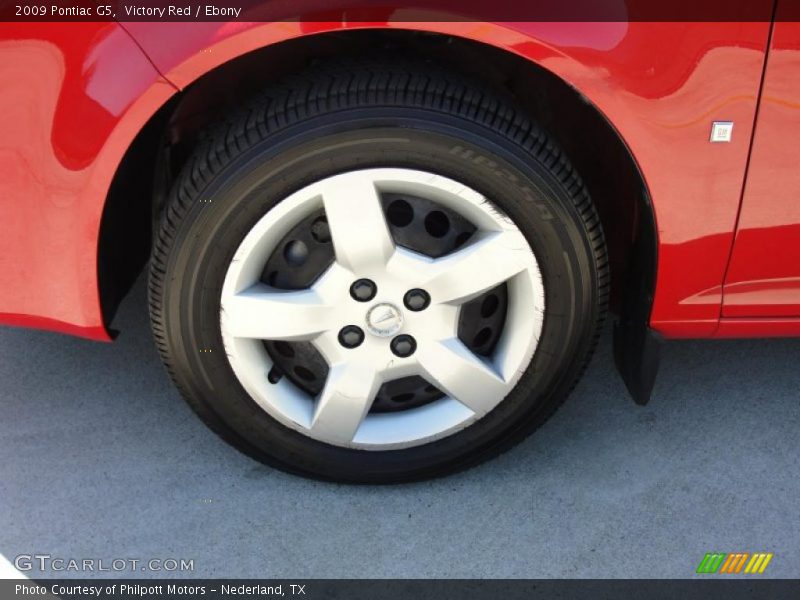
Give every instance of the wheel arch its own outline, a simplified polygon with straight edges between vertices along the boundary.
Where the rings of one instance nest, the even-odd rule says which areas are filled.
[[[119,303],[148,259],[153,221],[183,161],[205,127],[247,95],[281,77],[322,58],[356,56],[364,52],[401,50],[404,56],[443,64],[510,95],[560,144],[584,180],[597,207],[606,233],[611,265],[611,307],[620,317],[619,322],[647,328],[655,290],[658,243],[656,217],[644,175],[622,134],[591,99],[591,78],[580,64],[542,42],[513,35],[497,24],[482,24],[467,31],[431,31],[448,25],[440,23],[415,23],[411,29],[357,29],[304,32],[285,30],[281,40],[275,24],[260,24],[259,28],[239,33],[239,43],[224,38],[213,47],[201,49],[163,73],[181,91],[156,110],[129,147],[117,169],[105,203],[98,242],[98,278],[104,321],[108,327]],[[556,54],[565,61],[547,61],[547,65],[562,64],[561,73],[545,67],[536,57]],[[580,88],[567,74],[582,73]],[[264,39],[274,42],[264,46]]]

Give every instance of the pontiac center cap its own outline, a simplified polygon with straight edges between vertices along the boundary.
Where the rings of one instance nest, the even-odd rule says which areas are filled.
[[[382,337],[388,337],[393,335],[402,328],[403,320],[402,314],[398,308],[391,304],[387,303],[381,303],[374,306],[367,312],[366,321],[369,331],[373,334]]]

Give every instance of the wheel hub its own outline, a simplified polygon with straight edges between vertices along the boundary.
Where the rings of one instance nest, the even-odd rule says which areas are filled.
[[[381,337],[391,337],[401,329],[404,321],[402,313],[397,307],[390,303],[383,302],[375,305],[367,312],[366,319],[367,329],[374,335]]]
[[[544,296],[538,265],[529,245],[513,222],[481,195],[462,184],[434,174],[404,169],[367,169],[328,177],[291,195],[266,214],[245,237],[230,264],[221,299],[221,329],[229,362],[243,386],[265,411],[289,427],[321,441],[340,446],[379,450],[415,446],[452,434],[491,411],[516,384],[533,355],[543,322]]]

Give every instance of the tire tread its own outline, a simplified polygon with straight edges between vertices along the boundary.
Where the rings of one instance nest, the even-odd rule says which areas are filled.
[[[605,240],[598,213],[579,175],[559,148],[525,113],[515,108],[512,99],[429,64],[407,63],[377,58],[345,61],[335,64],[319,64],[302,73],[296,74],[258,94],[242,108],[226,116],[200,136],[195,150],[176,181],[162,215],[152,251],[149,270],[148,303],[154,338],[163,363],[184,398],[212,429],[229,442],[259,459],[276,463],[245,442],[210,410],[195,399],[177,376],[165,321],[164,298],[167,285],[168,261],[181,224],[194,203],[201,201],[206,187],[231,162],[264,139],[298,122],[321,114],[365,106],[409,106],[457,116],[504,135],[550,172],[568,194],[583,226],[592,256],[598,285],[593,328],[578,368],[560,402],[553,404],[541,422],[554,413],[575,386],[588,365],[601,334],[607,311],[610,287],[610,272]],[[493,451],[454,468],[461,470],[504,452],[531,432],[532,428],[521,427],[505,443],[495,445]],[[282,470],[297,471],[284,464],[277,464]],[[303,471],[304,475],[321,478],[319,474]]]

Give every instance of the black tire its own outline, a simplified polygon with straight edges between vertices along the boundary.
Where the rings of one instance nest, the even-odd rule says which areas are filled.
[[[327,480],[376,483],[407,481],[444,475],[477,464],[513,446],[549,418],[572,389],[589,360],[605,316],[609,283],[608,265],[602,227],[585,187],[563,154],[511,100],[433,67],[376,62],[315,68],[267,90],[244,109],[209,132],[183,170],[169,198],[155,244],[150,269],[149,300],[153,332],[164,363],[189,404],[209,426],[231,444],[252,457],[286,471]],[[227,361],[219,327],[220,290],[230,260],[237,246],[255,222],[290,193],[320,178],[352,169],[381,166],[420,168],[461,181],[489,198],[516,223],[533,248],[543,274],[547,307],[544,328],[534,357],[515,389],[489,414],[458,433],[425,445],[398,450],[373,452],[326,445],[285,427],[262,410],[242,388]]]

